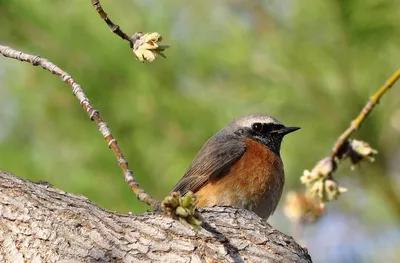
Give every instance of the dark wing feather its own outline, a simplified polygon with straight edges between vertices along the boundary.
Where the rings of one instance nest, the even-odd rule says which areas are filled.
[[[183,195],[190,191],[195,192],[197,191],[208,182],[224,176],[226,171],[230,168],[232,164],[241,158],[245,152],[246,148],[246,144],[240,140],[230,139],[226,140],[211,141],[207,142],[196,156],[191,165],[183,177],[175,186],[171,192],[178,191]]]

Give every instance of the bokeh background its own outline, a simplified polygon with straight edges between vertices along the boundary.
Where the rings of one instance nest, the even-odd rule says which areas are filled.
[[[396,0],[327,0],[213,1],[103,0],[102,5],[113,21],[129,34],[139,31],[159,31],[172,48],[166,52],[168,59],[145,65],[136,61],[126,42],[112,34],[87,0],[56,1],[52,0],[22,1],[0,0],[0,43],[47,58],[71,74],[84,88],[95,107],[99,110],[110,127],[143,188],[159,199],[163,198],[183,174],[194,156],[208,138],[234,118],[248,113],[268,112],[288,125],[301,126],[302,130],[285,138],[282,151],[287,177],[285,191],[302,189],[299,178],[304,169],[311,169],[317,161],[328,154],[336,138],[348,125],[370,96],[400,66],[400,2]],[[112,152],[71,93],[70,87],[49,73],[25,63],[0,58],[0,168],[35,181],[44,180],[65,191],[84,195],[104,208],[123,212],[143,213],[148,207],[138,202],[126,185]],[[355,137],[368,142],[380,152],[375,163],[363,163],[352,172],[346,162],[337,172],[337,180],[350,191],[335,202],[328,204],[326,213],[318,222],[305,228],[302,238],[315,262],[400,262],[400,83],[396,84],[373,112]],[[275,227],[288,234],[292,233],[291,222],[283,215],[283,201],[269,222]]]

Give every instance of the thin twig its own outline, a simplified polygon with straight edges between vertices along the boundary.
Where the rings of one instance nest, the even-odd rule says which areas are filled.
[[[336,199],[340,194],[345,193],[347,189],[338,185],[335,179],[334,181],[333,175],[337,168],[338,162],[348,158],[354,164],[366,159],[372,161],[374,155],[378,152],[365,142],[356,140],[350,140],[349,137],[357,130],[358,130],[370,113],[379,102],[381,98],[395,83],[400,77],[400,68],[370,97],[368,102],[346,130],[339,137],[335,143],[330,156],[323,158],[315,165],[311,171],[305,170],[300,178],[301,182],[307,186],[307,192],[299,192],[294,194],[288,193],[287,197],[287,201],[285,205],[285,212],[293,224],[297,224],[300,222],[298,218],[306,218],[307,212],[313,220],[309,222],[315,221],[324,212],[324,203]],[[295,225],[293,232],[294,237],[299,235],[298,225]],[[314,202],[315,206],[308,206]],[[292,198],[300,196],[305,198]],[[294,213],[297,217],[292,217]]]
[[[24,62],[28,62],[36,66],[40,66],[44,69],[60,77],[67,84],[72,87],[72,92],[79,101],[81,106],[88,114],[91,120],[93,120],[97,123],[99,132],[103,135],[109,147],[114,153],[117,159],[119,167],[123,170],[124,174],[125,180],[140,201],[144,202],[154,208],[159,207],[160,202],[153,198],[142,189],[139,186],[134,177],[133,172],[129,169],[128,164],[122,152],[117,143],[117,141],[113,136],[107,125],[100,116],[99,112],[93,108],[84,92],[83,88],[66,72],[61,69],[56,65],[46,59],[18,51],[6,46],[0,45],[0,52],[3,56],[19,60]]]
[[[356,118],[352,121],[350,125],[340,137],[336,141],[332,150],[331,157],[332,159],[337,157],[342,147],[346,142],[351,135],[357,130],[358,130],[361,125],[368,116],[373,109],[379,102],[380,98],[385,94],[385,92],[389,90],[400,77],[400,68],[387,80],[385,84],[378,89],[370,98],[368,102],[364,107]]]
[[[130,37],[120,29],[120,27],[112,22],[102,7],[99,0],[91,0],[92,5],[96,10],[100,16],[106,23],[113,33],[114,33],[130,43],[130,48],[132,48],[137,60],[142,62],[146,61],[153,62],[159,55],[165,58],[167,57],[163,52],[171,46],[168,44],[162,44],[157,42],[162,41],[162,37],[158,32],[149,33],[137,32]]]
[[[109,27],[112,32],[121,37],[121,38],[130,42],[131,47],[133,47],[134,43],[134,40],[121,30],[119,26],[113,23],[108,16],[109,15],[105,12],[100,3],[100,0],[91,0],[91,2],[93,6],[99,14],[100,16],[106,23]]]
[[[364,160],[374,161],[374,157],[378,152],[365,142],[353,139],[351,140],[348,138],[357,130],[358,130],[370,113],[379,102],[381,98],[395,83],[400,77],[400,68],[370,97],[370,99],[355,119],[351,123],[344,133],[340,135],[335,143],[330,156],[324,158],[317,163],[311,171],[305,170],[300,179],[302,183],[306,185],[311,195],[318,198],[323,202],[325,202],[336,199],[341,194],[347,192],[347,189],[338,185],[338,183],[334,180],[333,175],[337,168],[339,162],[349,158],[353,166]]]

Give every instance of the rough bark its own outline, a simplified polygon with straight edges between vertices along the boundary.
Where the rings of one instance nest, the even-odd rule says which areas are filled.
[[[14,263],[25,262],[136,262],[255,262],[311,262],[311,258],[305,250],[295,243],[293,239],[272,228],[268,223],[251,212],[227,207],[213,207],[200,210],[207,224],[198,232],[163,214],[157,213],[147,213],[140,215],[122,214],[102,209],[84,197],[66,193],[45,184],[33,183],[0,171],[0,262],[10,262]]]

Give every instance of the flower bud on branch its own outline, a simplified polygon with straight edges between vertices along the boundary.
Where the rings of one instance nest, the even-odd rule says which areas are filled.
[[[128,41],[137,59],[142,62],[146,61],[153,62],[157,57],[159,55],[165,58],[167,57],[161,52],[170,47],[170,45],[160,45],[156,43],[162,40],[161,34],[157,33],[145,33],[139,32],[135,33],[131,38],[125,33],[122,30],[118,25],[113,23],[101,5],[100,0],[91,0],[92,5],[96,10],[100,16],[106,23],[112,32],[120,37],[124,40]]]
[[[189,191],[185,196],[181,196],[180,192],[173,192],[164,199],[161,205],[161,210],[165,211],[174,218],[185,224],[191,225],[194,229],[198,230],[200,228],[202,221],[200,214],[195,209],[198,201],[196,197],[193,193]]]
[[[333,175],[337,168],[337,164],[348,158],[354,166],[364,160],[374,161],[374,157],[378,152],[367,143],[359,140],[351,140],[349,138],[361,125],[379,101],[383,94],[391,88],[400,77],[400,70],[398,70],[388,79],[384,85],[379,88],[377,92],[373,95],[356,118],[351,122],[350,126],[337,140],[333,148],[331,155],[319,161],[315,167],[311,171],[305,170],[300,178],[301,182],[306,185],[308,190],[312,197],[318,198],[323,202],[334,200],[341,194],[347,191],[347,189],[338,185],[338,183],[333,179]]]
[[[153,62],[157,57],[159,55],[166,58],[165,54],[161,53],[166,49],[170,47],[170,45],[161,45],[156,43],[162,40],[162,36],[158,33],[143,33],[135,33],[131,38],[135,40],[133,46],[133,51],[137,59],[142,62],[146,61]]]

